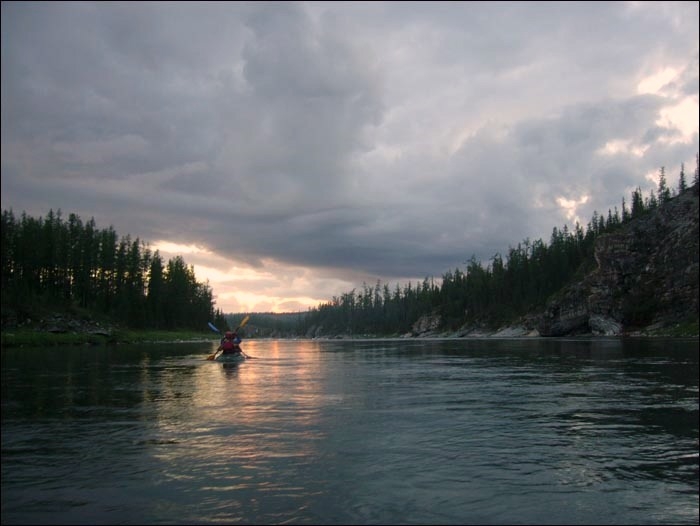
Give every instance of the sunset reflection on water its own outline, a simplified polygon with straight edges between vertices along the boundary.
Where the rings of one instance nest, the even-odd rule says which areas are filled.
[[[254,358],[233,367],[205,359],[214,350],[214,342],[160,347],[149,345],[97,350],[77,348],[49,354],[43,349],[3,350],[3,513],[3,524],[331,524],[598,523],[603,516],[616,524],[697,524],[697,402],[698,368],[697,341],[625,340],[573,340],[433,341],[244,341],[244,351]]]
[[[294,474],[318,456],[317,443],[325,438],[320,421],[320,413],[324,403],[324,397],[317,383],[323,380],[322,366],[318,360],[299,360],[292,353],[318,352],[313,342],[301,342],[297,345],[269,341],[264,342],[246,342],[245,352],[253,357],[240,364],[224,364],[210,361],[194,370],[193,390],[187,411],[197,412],[191,424],[179,418],[176,423],[167,418],[159,422],[161,434],[183,436],[183,427],[189,427],[186,442],[174,447],[162,447],[154,454],[164,467],[164,477],[202,476],[201,466],[206,466],[208,479],[207,490],[215,493],[249,491],[293,491]]]

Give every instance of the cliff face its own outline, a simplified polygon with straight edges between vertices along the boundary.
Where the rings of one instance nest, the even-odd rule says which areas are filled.
[[[595,246],[596,268],[581,281],[565,288],[549,302],[544,312],[536,320],[536,328],[541,336],[560,336],[580,334],[619,335],[635,331],[666,327],[680,322],[698,320],[699,268],[699,213],[697,188],[691,188],[641,217],[635,219],[616,232],[598,237]]]

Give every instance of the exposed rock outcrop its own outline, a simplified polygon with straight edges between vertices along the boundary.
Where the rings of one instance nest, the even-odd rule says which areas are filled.
[[[627,224],[619,231],[597,237],[595,247],[596,268],[580,282],[565,288],[550,301],[536,326],[542,336],[560,336],[587,333],[598,335],[619,335],[651,326],[664,327],[682,320],[698,319],[699,224],[698,196],[695,189],[689,189],[679,196]]]
[[[78,333],[89,334],[108,337],[112,335],[114,331],[113,327],[103,325],[93,320],[74,318],[66,315],[54,314],[40,321],[40,327],[47,332],[54,333]]]
[[[438,330],[441,324],[441,316],[434,314],[433,315],[420,317],[413,325],[411,329],[411,336],[422,337],[433,335]]]

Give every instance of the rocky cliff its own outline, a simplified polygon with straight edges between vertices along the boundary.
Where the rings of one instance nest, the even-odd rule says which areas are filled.
[[[580,334],[618,335],[664,328],[680,323],[698,323],[699,269],[699,212],[697,188],[693,187],[642,216],[626,224],[618,231],[598,237],[595,246],[595,269],[578,282],[567,287],[550,300],[544,312],[534,318],[537,331],[543,336],[560,336]]]

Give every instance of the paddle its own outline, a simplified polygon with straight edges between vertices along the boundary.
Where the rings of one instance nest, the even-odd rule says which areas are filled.
[[[246,325],[250,318],[250,315],[247,315],[241,322],[236,330],[232,332],[236,333],[242,328]],[[221,334],[221,331],[214,325],[210,322],[208,322],[209,327],[214,331]],[[219,351],[217,350],[216,352],[210,355],[205,359],[209,360],[214,360]],[[247,358],[253,358],[245,353],[241,349],[241,353]]]

